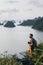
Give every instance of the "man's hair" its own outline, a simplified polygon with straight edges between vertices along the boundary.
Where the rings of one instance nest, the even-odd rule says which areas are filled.
[[[33,34],[29,34],[32,36],[33,38]]]

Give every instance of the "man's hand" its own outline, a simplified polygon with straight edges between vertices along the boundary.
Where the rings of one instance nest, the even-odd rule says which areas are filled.
[[[31,44],[31,42],[28,42],[28,44]]]
[[[29,46],[31,47],[33,44],[30,42],[28,42]]]

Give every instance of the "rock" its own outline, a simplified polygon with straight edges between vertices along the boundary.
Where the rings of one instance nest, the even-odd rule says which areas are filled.
[[[19,61],[22,62],[23,65],[34,65],[34,63],[32,61],[29,56],[27,56],[27,52],[21,52],[21,53],[19,53],[19,55],[17,54],[16,58],[13,58],[16,59],[16,61],[20,62]],[[21,55],[22,55],[22,56]],[[21,56],[21,57],[20,57]]]

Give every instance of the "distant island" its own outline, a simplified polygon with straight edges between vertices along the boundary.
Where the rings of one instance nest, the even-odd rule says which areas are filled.
[[[27,19],[29,20],[25,20],[19,25],[24,26],[28,26],[33,25],[37,22],[33,19]]]
[[[43,31],[43,17],[37,17],[39,18],[29,19],[24,21],[19,25],[22,26],[31,26],[32,24],[32,28],[36,29],[37,30]]]
[[[8,22],[3,26],[5,27],[12,28],[10,27],[15,27],[14,22],[10,21],[6,21]]]
[[[43,17],[39,17],[37,18],[24,20],[22,23],[20,20],[18,25],[21,26],[32,26],[32,28],[38,30],[43,31]],[[15,22],[16,24],[15,20],[6,20],[2,23],[0,23],[0,25],[4,25],[4,27],[12,28],[15,27]]]

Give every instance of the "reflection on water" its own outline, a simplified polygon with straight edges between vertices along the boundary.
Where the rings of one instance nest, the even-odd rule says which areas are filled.
[[[37,43],[42,42],[43,42],[43,32],[38,31],[33,29],[30,27],[16,26],[18,27],[12,28],[8,28],[0,27],[0,52],[3,52],[7,50],[9,53],[16,53],[27,50],[28,46],[27,41],[28,43],[28,38],[30,33],[33,33],[34,34],[34,38],[39,42]]]

